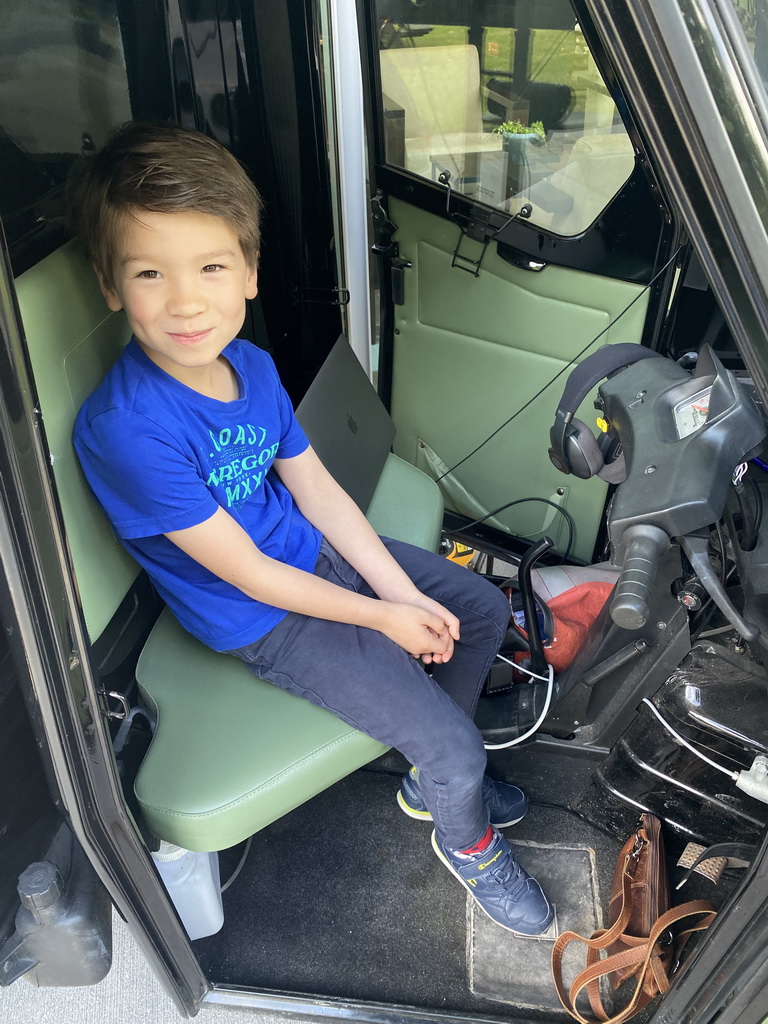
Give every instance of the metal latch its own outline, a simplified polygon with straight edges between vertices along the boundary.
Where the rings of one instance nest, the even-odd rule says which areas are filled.
[[[116,720],[121,721],[127,718],[130,712],[130,706],[126,696],[117,691],[110,691],[106,693],[107,698],[111,698],[117,701],[120,705],[120,710],[111,710],[108,708],[106,713],[107,717]]]
[[[350,300],[350,295],[349,290],[337,287],[329,288],[316,287],[303,289],[303,300],[309,303],[324,304],[329,304],[335,306],[341,306],[349,304]]]

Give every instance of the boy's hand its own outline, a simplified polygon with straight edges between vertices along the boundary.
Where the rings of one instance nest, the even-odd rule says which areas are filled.
[[[433,663],[438,664],[447,662],[453,654],[454,643],[460,641],[460,622],[458,618],[436,601],[416,590],[414,596],[408,601],[418,608],[436,615],[442,620],[447,631],[449,644],[446,651],[434,651],[421,656],[425,664]]]
[[[383,620],[379,630],[414,658],[421,657],[425,663],[440,663],[448,661],[453,653],[454,639],[458,639],[458,620],[438,604],[423,595],[419,595],[427,607],[414,603],[398,603],[382,602]]]

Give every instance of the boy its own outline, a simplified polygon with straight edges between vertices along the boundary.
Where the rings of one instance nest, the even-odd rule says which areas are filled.
[[[471,715],[510,618],[508,602],[496,588],[449,561],[406,544],[378,538],[358,508],[325,470],[299,427],[270,357],[253,345],[235,339],[245,316],[245,301],[257,295],[260,197],[235,158],[210,138],[174,126],[128,124],[116,133],[101,153],[84,164],[70,191],[73,216],[110,310],[125,310],[134,335],[122,356],[78,414],[73,439],[87,478],[126,548],[145,569],[183,626],[214,650],[232,652],[262,677],[333,712],[343,720],[402,752],[415,766],[401,784],[397,802],[411,816],[434,821],[434,851],[498,924],[530,935],[547,929],[553,913],[538,884],[517,865],[500,827],[517,822],[528,806],[520,789],[484,778],[486,754]],[[433,665],[432,678],[419,663]]]

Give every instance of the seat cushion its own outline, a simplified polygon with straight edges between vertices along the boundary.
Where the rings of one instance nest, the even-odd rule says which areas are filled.
[[[388,749],[327,712],[256,677],[234,656],[213,652],[186,633],[167,610],[160,617],[142,653],[136,672],[143,700],[157,713],[157,729],[136,781],[135,792],[149,828],[162,839],[195,851],[216,851],[235,845]]]

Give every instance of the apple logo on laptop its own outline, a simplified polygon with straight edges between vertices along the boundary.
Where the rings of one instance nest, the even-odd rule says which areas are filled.
[[[358,430],[358,425],[351,414],[348,414],[347,424],[350,430],[353,434],[357,434]]]

